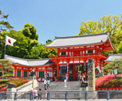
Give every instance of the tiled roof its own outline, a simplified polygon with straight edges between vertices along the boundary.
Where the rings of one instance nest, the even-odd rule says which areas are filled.
[[[105,62],[111,62],[115,60],[116,59],[122,58],[122,54],[109,54],[108,59],[107,57],[107,61],[106,59]]]
[[[50,58],[44,59],[25,59],[11,56],[7,55],[5,55],[5,58],[10,60],[13,64],[19,64],[27,66],[37,66],[48,65],[54,63],[54,62],[49,59]]]
[[[107,39],[110,39],[110,37],[108,33],[101,33],[99,34],[86,35],[78,36],[62,37],[56,37],[54,41],[49,45],[45,46],[48,48],[62,47],[69,46],[75,46],[84,45],[88,45],[100,43],[103,43],[107,41]],[[111,39],[110,42],[111,44]]]

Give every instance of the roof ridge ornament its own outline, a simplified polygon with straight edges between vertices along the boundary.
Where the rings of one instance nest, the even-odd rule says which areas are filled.
[[[74,36],[65,36],[59,37],[55,36],[55,39],[60,39],[69,38],[82,37],[94,36],[103,35],[104,34],[108,35],[110,34],[107,32],[103,32],[105,33],[101,33],[91,34],[84,35]],[[108,33],[108,34],[107,34],[107,33]]]

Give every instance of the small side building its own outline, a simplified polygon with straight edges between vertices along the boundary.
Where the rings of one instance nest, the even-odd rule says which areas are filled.
[[[107,60],[106,58],[105,63],[109,63],[114,61],[116,59],[122,58],[122,54],[109,54]]]
[[[107,60],[106,58],[105,63],[109,63],[115,61],[113,60],[118,59],[122,58],[122,54],[109,54]],[[117,74],[118,74],[117,70],[116,68],[113,72]]]
[[[13,64],[12,64],[14,68],[14,77],[21,78],[25,78],[29,77],[30,74],[33,70],[37,79],[38,80],[43,81],[44,77],[45,79],[45,74],[46,74],[48,73],[50,78],[54,79],[52,78],[55,76],[53,76],[54,74],[53,69],[54,71],[54,67],[56,67],[54,62],[49,59],[24,59],[11,56],[7,55],[6,54],[5,58],[10,60]]]

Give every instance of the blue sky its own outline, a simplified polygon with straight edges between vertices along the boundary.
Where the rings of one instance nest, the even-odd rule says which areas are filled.
[[[49,39],[53,40],[55,37],[56,36],[72,36],[77,35],[80,31],[80,26],[82,21],[87,21],[91,20],[95,21],[98,20],[105,15],[113,15],[120,16],[122,12],[122,0],[1,0],[0,3],[0,8],[5,14],[9,14],[9,16],[8,20],[14,28],[16,30],[20,30],[24,28],[24,24],[26,23],[30,23],[34,25],[36,28],[39,35],[39,40],[38,38],[39,43],[43,43],[43,44]]]

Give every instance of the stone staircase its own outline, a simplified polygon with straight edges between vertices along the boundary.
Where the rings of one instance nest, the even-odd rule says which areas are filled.
[[[67,87],[64,87],[65,85],[63,81],[55,81],[57,82],[54,81],[52,82],[50,82],[50,87],[46,90],[51,91],[67,91],[71,90],[69,91],[76,90],[80,90],[80,87],[81,85],[79,81],[69,81],[65,84],[67,84]],[[44,83],[43,82],[39,82],[39,88],[43,89],[41,90],[44,91]]]

